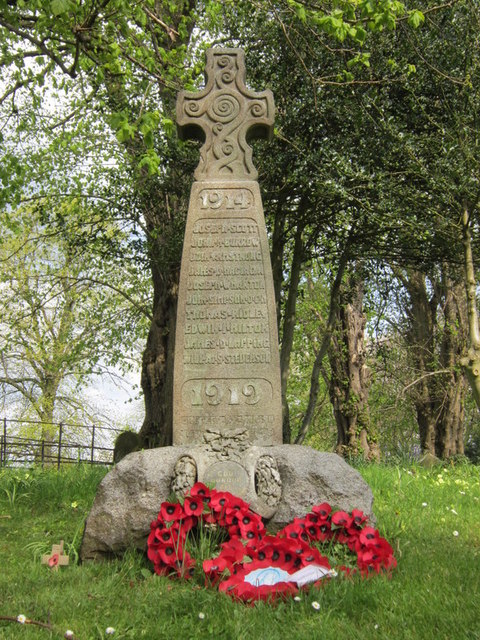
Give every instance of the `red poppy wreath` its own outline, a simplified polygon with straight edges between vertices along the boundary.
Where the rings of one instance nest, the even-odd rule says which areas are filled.
[[[217,557],[202,561],[207,585],[218,585],[219,590],[245,602],[250,602],[294,595],[305,586],[336,575],[338,570],[348,575],[358,573],[363,577],[382,572],[390,572],[396,565],[392,548],[376,529],[368,526],[367,518],[362,511],[355,509],[350,513],[341,510],[333,511],[331,505],[324,503],[313,507],[311,512],[303,518],[296,518],[274,536],[268,535],[260,516],[252,511],[243,500],[229,493],[208,488],[198,481],[184,498],[183,503],[167,502],[162,503],[157,519],[151,523],[151,531],[148,538],[148,558],[153,562],[155,574],[191,578],[197,562],[188,549],[195,529],[200,536],[207,530],[224,535]],[[326,546],[338,556],[338,545],[342,545],[345,553],[356,559],[355,566],[347,566],[348,562],[332,569],[329,559],[320,552],[319,545]]]

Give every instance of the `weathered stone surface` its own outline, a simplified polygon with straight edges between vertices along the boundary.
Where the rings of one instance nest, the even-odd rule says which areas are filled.
[[[185,449],[176,447],[166,447],[131,453],[107,474],[100,484],[91,510],[86,522],[80,554],[82,560],[99,559],[120,555],[129,547],[141,549],[145,548],[150,522],[157,517],[161,502],[167,500],[171,492],[171,485],[175,464]]]
[[[282,417],[279,356],[275,302],[269,248],[260,193],[247,139],[270,135],[273,125],[273,97],[270,91],[255,93],[245,87],[243,50],[214,48],[207,52],[206,88],[198,93],[180,92],[177,103],[178,130],[181,137],[197,137],[204,141],[190,199],[183,250],[178,300],[174,372],[173,421],[173,445],[203,444],[206,430],[216,430],[221,437],[232,430],[245,431],[247,445],[272,445],[282,443]]]
[[[255,138],[270,138],[273,134],[274,110],[274,101],[272,92],[268,90],[256,93],[245,87],[245,73],[244,52],[240,48],[228,49],[215,47],[206,52],[207,60],[205,72],[206,80],[205,88],[198,92],[181,91],[178,96],[176,110],[178,133],[181,139],[198,139],[204,143],[200,151],[200,161],[194,175],[197,181],[214,180],[254,180],[258,177],[252,161],[252,151],[247,142]]]
[[[248,443],[261,445],[282,444],[282,432],[279,355],[274,295],[269,250],[258,184],[254,182],[206,183],[193,184],[184,244],[178,302],[174,373],[173,445],[203,444],[206,429],[222,432],[238,429],[246,430]]]
[[[81,551],[82,560],[107,558],[122,553],[128,548],[145,549],[151,521],[156,518],[162,501],[166,501],[171,494],[171,485],[176,463],[183,455],[198,457],[198,448],[168,447],[133,453],[124,458],[104,479],[100,485],[93,507],[87,520]],[[358,507],[371,517],[373,500],[371,490],[359,474],[335,454],[319,452],[304,446],[285,445],[272,447],[254,447],[245,458],[250,456],[257,468],[259,460],[263,466],[267,457],[273,459],[280,476],[282,493],[273,516],[267,523],[273,532],[285,525],[295,517],[305,515],[313,505],[326,501],[334,506],[347,510]],[[233,462],[227,464],[237,464],[245,470],[248,466],[247,462]],[[260,502],[265,503],[265,495],[261,495]]]
[[[304,516],[314,505],[325,501],[338,508],[349,511],[357,507],[373,519],[373,495],[371,489],[358,472],[350,466],[338,454],[320,452],[305,446],[295,445],[285,445],[267,448],[263,451],[276,459],[282,483],[282,497],[275,514],[268,524],[274,530],[283,527],[295,517]]]

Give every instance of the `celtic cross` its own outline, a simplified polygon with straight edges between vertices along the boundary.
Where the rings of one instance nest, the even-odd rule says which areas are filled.
[[[177,100],[177,122],[180,139],[198,139],[204,143],[200,151],[200,161],[194,175],[197,180],[254,180],[258,177],[252,161],[252,150],[247,143],[254,138],[270,138],[273,132],[274,104],[272,92],[268,90],[256,93],[245,87],[245,73],[244,52],[240,49],[213,48],[207,51],[206,80],[206,87],[198,93],[181,91]]]

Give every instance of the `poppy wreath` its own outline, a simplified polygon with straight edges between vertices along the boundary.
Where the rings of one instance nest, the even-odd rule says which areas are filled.
[[[396,565],[392,547],[373,527],[369,526],[365,514],[356,508],[350,513],[340,510],[334,511],[328,503],[317,505],[303,518],[296,518],[274,536],[268,534],[260,516],[252,511],[247,503],[230,493],[209,488],[198,481],[186,495],[182,504],[175,502],[163,502],[156,520],[151,523],[147,554],[157,574],[191,579],[195,569],[196,561],[187,550],[188,533],[197,527],[223,530],[227,539],[220,544],[220,552],[217,557],[203,561],[206,584],[214,586],[236,599],[251,602],[295,595],[304,583],[318,583],[314,576],[329,577],[336,574],[327,558],[318,549],[319,544],[343,544],[357,561],[354,567],[340,566],[336,568],[347,575],[358,573],[363,577],[384,572],[390,573]],[[295,575],[312,569],[317,572],[309,580],[295,582]],[[262,573],[278,574],[276,580],[257,581],[251,577],[257,575]]]

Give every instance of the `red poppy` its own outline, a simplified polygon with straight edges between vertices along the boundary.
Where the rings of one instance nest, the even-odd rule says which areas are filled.
[[[320,524],[319,524],[317,537],[317,541],[322,542],[324,542],[330,540],[332,536],[331,527],[331,523],[327,521],[325,521]]]
[[[187,532],[199,523],[225,529],[230,538],[221,545],[221,550],[217,558],[204,561],[203,569],[211,585],[220,582],[219,589],[244,602],[253,602],[260,599],[274,599],[298,592],[296,584],[288,582],[258,587],[245,581],[246,575],[257,568],[277,567],[291,573],[298,569],[312,565],[330,568],[329,562],[311,542],[328,540],[333,537],[336,543],[344,543],[357,557],[358,570],[338,568],[348,576],[359,570],[362,576],[388,571],[397,566],[392,547],[373,527],[363,527],[367,517],[359,510],[353,510],[351,515],[344,511],[333,512],[327,502],[312,508],[312,512],[304,518],[296,518],[275,536],[265,535],[265,528],[260,516],[251,511],[246,503],[228,493],[212,490],[206,496],[207,488],[197,482],[190,495],[186,495],[184,508],[172,503],[163,503],[157,520],[151,523],[148,539],[148,557],[153,562],[155,573],[162,575],[176,575],[185,578],[192,577],[195,561],[184,548],[187,541]]]
[[[379,535],[377,530],[372,527],[365,527],[361,532],[359,536],[359,542],[364,545],[369,546],[375,544],[378,539]]]
[[[199,516],[203,513],[204,509],[204,505],[203,501],[200,497],[194,496],[190,496],[185,498],[183,507],[184,511],[187,516]]]
[[[186,516],[181,521],[173,523],[173,528],[178,531],[179,536],[185,538],[186,533],[187,533],[193,528],[197,525],[198,519],[196,516]]]
[[[342,527],[346,528],[351,525],[352,519],[347,512],[343,511],[337,511],[331,516],[331,520],[332,524],[336,527]]]
[[[190,489],[189,494],[192,497],[197,497],[206,498],[210,496],[210,489],[204,484],[200,482],[198,482]]]
[[[174,566],[178,558],[178,549],[172,544],[159,547],[158,553],[159,557],[163,563],[170,566]]]
[[[351,516],[353,520],[353,524],[358,527],[359,527],[368,520],[367,516],[361,510],[357,509],[353,509],[351,513]]]
[[[206,577],[213,585],[220,579],[223,572],[229,567],[229,563],[226,558],[221,556],[215,559],[207,560],[203,561],[203,569],[206,575]]]
[[[180,520],[184,514],[182,507],[179,503],[171,503],[165,502],[161,504],[160,515],[165,522],[171,522],[175,520]]]
[[[294,540],[299,539],[301,534],[305,529],[297,522],[292,522],[292,523],[283,528],[280,533],[286,537]]]
[[[316,514],[322,519],[327,519],[332,510],[332,508],[328,503],[324,502],[323,504],[317,505],[312,508],[312,512]]]
[[[53,568],[57,566],[58,566],[59,560],[59,554],[54,554],[48,559],[48,563],[49,567]]]

